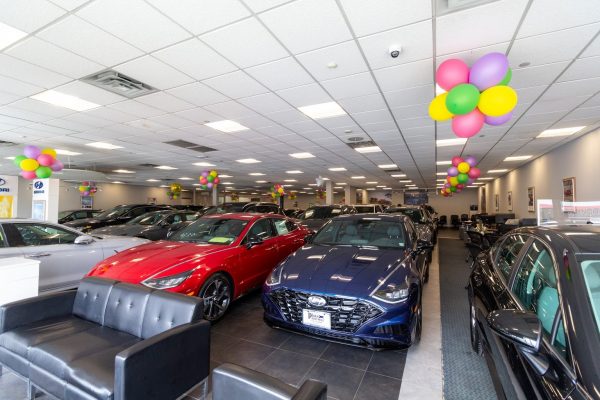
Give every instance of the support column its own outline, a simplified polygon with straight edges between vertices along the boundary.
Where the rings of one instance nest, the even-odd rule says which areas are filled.
[[[369,204],[369,193],[366,189],[362,189],[362,204]]]
[[[347,205],[351,205],[356,203],[356,188],[348,185],[344,187],[345,199],[345,204]]]
[[[334,203],[333,186],[332,181],[328,180],[329,181],[325,181],[326,195],[326,204],[329,205],[333,205]]]
[[[58,221],[59,199],[59,194],[60,188],[58,179],[36,179],[32,181],[32,219],[47,221],[57,223]]]
[[[212,204],[213,206],[217,206],[218,204],[218,185],[214,185],[212,191]]]

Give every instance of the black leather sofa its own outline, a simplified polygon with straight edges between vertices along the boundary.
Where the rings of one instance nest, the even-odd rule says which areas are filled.
[[[212,372],[212,400],[327,400],[327,385],[321,382],[314,380],[307,380],[298,388],[291,386],[272,377],[256,371],[240,366],[232,364],[223,364],[216,368]]]
[[[190,297],[100,278],[84,278],[77,290],[36,297],[0,306],[0,364],[28,380],[28,388],[37,388],[59,399],[74,400],[100,399],[105,400],[159,400],[176,399],[204,381],[209,376],[210,338],[210,324],[203,319],[203,299]],[[35,390],[30,390],[29,397],[35,397]]]

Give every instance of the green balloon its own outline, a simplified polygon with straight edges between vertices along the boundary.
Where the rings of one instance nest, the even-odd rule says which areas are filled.
[[[463,115],[473,111],[479,102],[480,93],[477,87],[471,84],[459,84],[450,90],[446,98],[446,108],[452,113],[456,115]]]
[[[13,161],[13,163],[18,167],[20,167],[20,162],[24,160],[28,158],[27,157],[23,155],[19,155],[18,157],[17,155]]]
[[[509,67],[505,76],[502,80],[498,85],[502,85],[505,86],[509,84],[511,80],[512,76],[512,71]]]
[[[451,192],[456,192],[457,189],[456,186],[452,186],[449,188]]]
[[[457,177],[458,182],[463,184],[468,182],[469,177],[468,176],[468,175],[463,173],[459,173]]]
[[[209,175],[208,175],[206,179],[207,179],[208,182],[213,182],[214,178],[213,176]]]
[[[50,167],[43,166],[39,166],[35,171],[37,177],[41,179],[48,178],[52,175],[52,171]]]

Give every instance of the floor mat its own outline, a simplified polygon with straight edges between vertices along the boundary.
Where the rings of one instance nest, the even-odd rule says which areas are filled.
[[[442,343],[444,386],[444,396],[446,400],[466,400],[497,399],[491,378],[484,358],[478,356],[472,351],[470,343],[469,320],[469,309],[467,295],[465,288],[470,271],[468,265],[465,261],[466,251],[463,242],[456,239],[446,239],[440,238],[439,243],[441,316],[442,328]]]

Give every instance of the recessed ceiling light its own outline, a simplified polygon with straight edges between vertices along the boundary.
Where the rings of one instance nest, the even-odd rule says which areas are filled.
[[[353,176],[350,178],[355,179],[365,179],[365,176]]]
[[[343,189],[343,187],[341,186],[334,186],[334,189]]]
[[[290,170],[285,172],[288,174],[302,174],[303,172],[299,170]]]
[[[467,138],[455,138],[451,139],[446,139],[436,140],[436,146],[439,147],[445,147],[450,146],[463,145],[467,142]]]
[[[0,50],[2,50],[16,42],[21,39],[28,35],[27,33],[0,22]]]
[[[145,181],[150,182],[158,182],[161,180],[155,179],[148,179]]]
[[[219,121],[207,123],[205,125],[216,130],[227,133],[248,130],[249,128],[231,120],[223,120]]]
[[[123,148],[122,146],[113,145],[109,143],[103,142],[94,142],[92,143],[87,143],[86,146],[94,147],[96,148],[103,149],[107,149],[111,150]]]
[[[437,160],[436,165],[451,165],[452,162],[449,160],[445,161],[438,161]]]
[[[392,188],[390,187],[383,187],[384,190],[392,190]]]
[[[312,158],[316,157],[312,154],[307,152],[300,152],[298,153],[294,153],[288,154],[292,157],[300,159]]]
[[[232,182],[222,182],[223,185],[234,185],[234,183]]]
[[[206,167],[212,167],[216,165],[209,162],[197,162],[192,165]]]
[[[116,184],[122,184],[125,182],[118,181],[114,181],[111,183]]]
[[[378,185],[376,187],[380,188],[384,188],[387,186],[385,185]]]
[[[480,180],[493,180],[496,178],[490,177],[485,177],[481,178],[477,178]]]
[[[337,63],[336,63],[332,61],[332,62],[327,63],[327,68],[332,69],[334,69],[338,67]]]
[[[377,189],[375,188],[367,188],[366,190],[370,191],[375,190]]]
[[[267,181],[265,180],[258,180],[254,182],[258,183],[267,183]]]
[[[507,169],[494,169],[492,170],[488,170],[488,173],[501,173],[506,172],[509,170]]]
[[[30,98],[57,106],[77,111],[83,111],[88,110],[99,107],[101,106],[98,104],[81,99],[75,96],[70,95],[53,90],[48,90],[29,97]]]
[[[263,176],[266,174],[258,172],[252,172],[254,173],[249,173],[250,176]]]
[[[258,160],[253,158],[245,158],[247,159],[242,159],[236,160],[236,162],[246,164],[251,164],[258,163],[262,162]]]
[[[413,181],[411,180],[400,180],[399,183],[410,183]]]
[[[364,183],[368,184],[376,184],[379,182],[375,181],[368,181]]]
[[[75,156],[83,154],[81,153],[75,152],[67,150],[59,149],[55,149],[56,153],[56,154],[60,155]]]
[[[336,102],[326,102],[328,103],[323,103],[300,107],[297,109],[309,117],[313,119],[321,119],[333,117],[347,114]]]
[[[408,190],[414,190],[419,188],[416,186],[410,186],[412,187],[407,187]]]
[[[472,184],[477,185],[483,185],[486,183],[480,182],[475,182]]]
[[[438,179],[435,181],[440,182],[446,182],[446,180],[444,179]]]
[[[181,177],[177,179],[181,180],[192,180],[192,178],[186,177]]]
[[[132,174],[136,172],[135,171],[124,169],[116,169],[118,170],[113,170],[113,172],[118,173]]]
[[[381,164],[377,166],[382,169],[393,169],[397,168],[397,165],[395,164]]]
[[[339,186],[348,185],[344,182],[339,182],[337,183],[335,184],[337,185],[341,185]]]
[[[522,156],[510,156],[505,158],[504,161],[520,161],[527,160],[533,157],[531,156],[533,155],[524,155]]]
[[[437,172],[436,175],[439,176],[443,176],[447,175],[447,172]]]
[[[356,147],[354,148],[357,152],[362,153],[367,153],[380,152],[382,151],[379,146],[364,146],[362,147]]]
[[[320,178],[324,181],[329,181],[330,179],[331,178],[324,177]]]
[[[291,184],[285,184],[281,186],[285,187],[292,187],[295,185]]]
[[[585,128],[587,126],[577,126],[579,127],[564,128],[556,129],[552,129],[546,130],[541,133],[536,137],[538,138],[549,138],[554,137],[569,136]]]
[[[224,174],[220,175],[222,174],[219,174],[219,178],[232,178],[233,176],[228,175]]]
[[[297,180],[293,179],[285,179],[284,182],[297,182]]]
[[[163,165],[160,166],[156,166],[155,168],[157,169],[166,170],[175,170],[179,168]]]
[[[158,187],[165,188],[170,187],[167,185],[161,185]]]
[[[7,157],[5,157],[5,159],[9,160],[13,160],[17,157],[11,156]]]
[[[313,186],[317,186],[316,182],[315,184],[308,184],[308,186],[315,187]]]
[[[397,178],[401,178],[406,177],[406,174],[392,174],[391,177]]]
[[[328,168],[329,171],[336,172],[343,171],[347,171],[347,169],[343,167],[331,167],[333,168]]]
[[[194,184],[191,185],[193,186],[200,186],[202,185],[198,183],[194,183]]]

